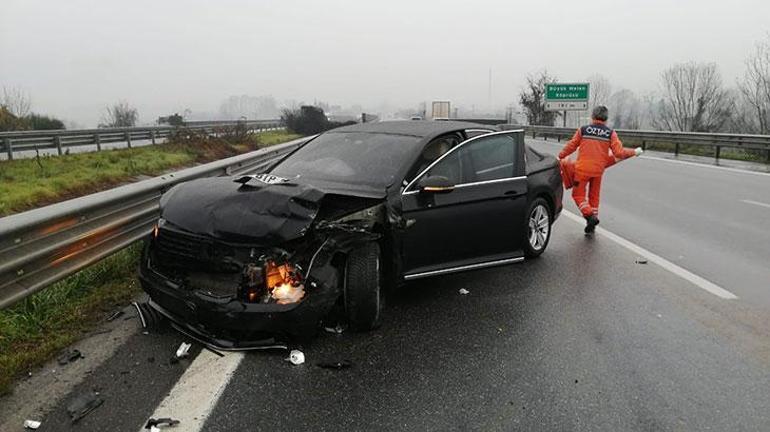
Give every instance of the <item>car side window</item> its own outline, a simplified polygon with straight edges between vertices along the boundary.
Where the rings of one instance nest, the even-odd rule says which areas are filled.
[[[469,173],[471,177],[464,182],[475,182],[493,180],[512,177],[514,176],[514,154],[515,144],[512,136],[503,134],[480,138],[458,150],[462,151],[461,158],[467,159],[468,163],[472,168]]]
[[[429,170],[426,174],[428,176],[442,176],[447,178],[454,184],[460,184],[464,182],[463,169],[462,161],[460,157],[460,149],[457,151],[453,152],[447,156]]]
[[[515,143],[513,137],[505,134],[479,138],[462,146],[442,159],[427,172],[427,176],[443,176],[448,178],[455,185],[500,179],[513,177],[515,170]]]

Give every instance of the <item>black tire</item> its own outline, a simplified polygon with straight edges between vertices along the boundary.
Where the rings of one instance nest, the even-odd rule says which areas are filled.
[[[525,225],[525,230],[526,236],[524,242],[524,252],[526,258],[537,258],[546,250],[551,236],[553,219],[552,214],[551,207],[546,199],[539,197],[530,203],[526,214]],[[533,235],[533,229],[537,229],[537,233]]]
[[[383,307],[382,278],[380,262],[381,252],[379,244],[375,242],[370,242],[350,252],[347,258],[345,272],[344,301],[346,314],[351,328],[357,331],[366,331],[374,329],[379,326],[382,307]]]

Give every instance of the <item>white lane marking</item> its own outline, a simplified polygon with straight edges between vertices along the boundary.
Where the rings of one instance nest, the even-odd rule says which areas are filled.
[[[221,357],[207,350],[202,350],[179,379],[166,397],[156,409],[151,418],[171,417],[180,421],[179,425],[172,430],[180,432],[198,432],[202,429],[206,420],[212,411],[235,371],[244,357],[244,353],[238,352],[230,352]],[[143,425],[141,431],[146,432]]]
[[[639,157],[642,159],[645,159],[661,161],[673,163],[677,163],[696,167],[714,169],[735,173],[755,175],[764,176],[770,176],[770,173],[754,171],[744,169],[719,166],[702,163],[670,159],[644,155]]]
[[[744,169],[720,166],[703,163],[671,159],[646,155],[643,155],[638,158],[644,159],[661,161],[686,165],[703,168],[715,169],[729,172],[763,176],[770,176],[770,173],[755,171]],[[530,140],[536,141],[540,143],[550,144],[556,146],[563,147],[567,142],[560,142],[543,141],[545,140],[526,138]]]
[[[644,257],[672,273],[692,283],[702,289],[723,299],[738,299],[736,295],[705,279],[673,263],[658,255],[619,236],[602,228],[597,227],[596,233],[605,237],[622,246],[636,254]],[[585,222],[584,218],[564,209],[562,213],[568,218],[582,225]]]
[[[750,200],[742,200],[740,201],[749,204],[751,204],[763,207],[770,208],[770,204],[768,204],[756,201]]]

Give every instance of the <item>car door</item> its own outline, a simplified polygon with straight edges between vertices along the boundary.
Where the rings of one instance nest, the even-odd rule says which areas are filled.
[[[411,181],[402,194],[402,210],[408,226],[403,234],[402,251],[405,278],[409,279],[518,260],[522,255],[521,247],[525,232],[524,216],[526,209],[527,183],[524,171],[523,131],[506,131],[486,134],[466,140],[442,156]],[[450,192],[438,193],[419,191],[420,180],[429,176],[444,176],[455,186]]]

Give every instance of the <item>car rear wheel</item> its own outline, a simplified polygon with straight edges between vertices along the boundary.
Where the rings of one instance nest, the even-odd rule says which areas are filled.
[[[550,208],[547,201],[541,197],[534,200],[530,205],[527,214],[527,236],[524,247],[525,256],[528,258],[535,258],[541,255],[545,250],[550,239],[552,219]]]
[[[344,299],[346,315],[351,326],[354,330],[363,331],[374,329],[379,325],[381,312],[383,304],[382,287],[382,278],[380,262],[381,252],[379,244],[375,242],[370,242],[350,252],[347,259],[345,273]]]

